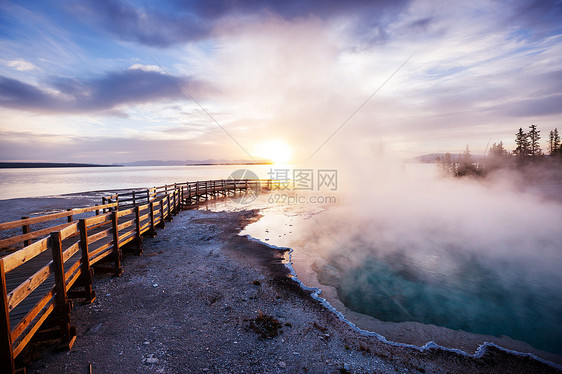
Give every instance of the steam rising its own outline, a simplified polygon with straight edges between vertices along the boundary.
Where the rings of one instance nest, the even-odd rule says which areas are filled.
[[[562,320],[558,312],[562,309],[562,245],[562,204],[516,184],[518,180],[505,175],[486,181],[479,180],[443,178],[436,171],[436,165],[399,165],[388,159],[373,166],[359,169],[340,168],[340,206],[310,217],[305,223],[301,233],[306,250],[314,259],[313,268],[318,272],[320,282],[336,287],[340,299],[350,308],[385,321],[415,321],[485,334],[504,335],[530,343],[537,348],[558,353],[562,352],[561,332]],[[352,175],[344,175],[350,170],[356,170]]]

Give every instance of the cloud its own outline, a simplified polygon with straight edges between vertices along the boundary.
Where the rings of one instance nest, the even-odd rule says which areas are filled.
[[[190,141],[178,136],[174,139],[156,139],[149,137],[70,136],[58,134],[21,131],[0,131],[0,160],[6,161],[15,160],[42,160],[54,162],[118,163],[152,159],[157,160],[175,159],[179,160],[192,159],[204,159],[219,158],[230,159],[232,155],[238,155],[241,159],[248,158],[240,152],[235,145],[223,141],[225,135],[217,128],[211,128],[211,132],[206,132],[205,141],[197,139]],[[216,144],[222,140],[224,143],[218,151]]]
[[[3,64],[9,67],[11,67],[18,71],[29,71],[36,70],[37,68],[33,63],[26,61],[23,59],[16,59],[14,60],[9,60],[3,61]]]
[[[64,78],[52,78],[50,84],[46,89],[14,79],[0,76],[0,106],[31,111],[58,113],[63,112],[75,113],[82,112],[119,111],[119,106],[159,101],[186,98],[176,81],[192,92],[199,92],[203,89],[204,84],[191,78],[181,77],[173,77],[153,71],[150,67],[144,65],[129,70],[108,73],[102,76],[90,79]]]
[[[562,94],[553,95],[537,98],[531,98],[513,103],[507,106],[507,112],[513,116],[528,117],[532,117],[543,116],[562,113]]]
[[[155,7],[135,7],[126,3],[113,0],[104,0],[100,1],[90,1],[76,4],[70,9],[79,17],[95,27],[102,25],[103,30],[112,33],[120,39],[134,41],[145,45],[163,47],[189,40],[198,40],[209,34],[212,25],[208,22],[192,13],[183,11],[165,11],[166,5]]]
[[[138,70],[147,71],[158,72],[162,72],[162,69],[159,67],[155,65],[148,65],[138,64],[134,64],[127,69],[130,70]]]
[[[175,44],[201,40],[210,37],[215,27],[222,22],[231,22],[235,19],[243,23],[247,20],[273,15],[289,21],[310,17],[324,19],[338,18],[352,16],[356,25],[352,27],[353,31],[369,39],[378,39],[385,36],[385,26],[388,15],[403,10],[412,0],[387,0],[377,1],[359,0],[353,1],[325,0],[303,1],[297,0],[264,2],[256,1],[229,1],[219,2],[213,1],[161,2],[158,7],[150,6],[136,6],[116,0],[104,0],[102,1],[91,1],[70,7],[74,13],[93,26],[103,25],[103,29],[110,32],[120,39],[133,41],[146,45],[160,47],[167,47]]]

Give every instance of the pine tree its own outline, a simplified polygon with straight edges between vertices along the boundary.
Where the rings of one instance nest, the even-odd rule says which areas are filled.
[[[540,134],[540,130],[537,130],[537,126],[535,125],[530,125],[529,127],[530,129],[527,135],[528,136],[529,146],[529,156],[534,157],[542,155],[542,150],[541,150],[539,141],[541,137]]]
[[[516,149],[512,153],[520,159],[522,159],[529,155],[530,142],[529,141],[528,134],[525,133],[522,129],[523,128],[519,128],[518,132],[515,134],[516,136],[515,144],[516,142]]]
[[[479,173],[478,168],[474,166],[471,153],[468,145],[467,145],[464,152],[460,158],[456,174],[457,176],[474,175],[478,175]]]
[[[447,152],[440,160],[440,164],[443,171],[448,175],[453,175],[455,174],[455,170],[454,163],[452,159],[451,154]]]
[[[500,158],[501,157],[507,156],[508,153],[507,150],[504,148],[502,140],[498,144],[494,143],[493,144],[490,148],[489,152],[489,156],[494,157]]]
[[[488,169],[495,169],[509,165],[509,156],[508,151],[504,148],[502,140],[498,144],[494,143],[490,148],[486,162]]]
[[[551,135],[549,141],[550,139],[550,155],[553,156],[562,154],[561,139],[558,131],[556,127],[555,130],[550,132]]]

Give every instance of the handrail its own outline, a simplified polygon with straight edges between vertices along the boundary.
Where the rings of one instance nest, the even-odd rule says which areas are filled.
[[[108,258],[113,258],[113,268],[95,268],[99,270],[108,269],[116,274],[121,274],[121,259],[123,247],[128,244],[133,245],[140,254],[143,235],[154,235],[157,227],[164,228],[166,223],[186,205],[192,205],[211,196],[234,194],[260,185],[260,180],[221,180],[185,182],[122,193],[102,198],[110,203],[30,218],[0,224],[0,231],[24,226],[24,233],[0,240],[0,249],[3,243],[26,243],[25,247],[0,258],[0,322],[4,328],[0,329],[0,366],[15,374],[14,359],[19,355],[34,335],[40,330],[43,323],[53,316],[53,324],[59,327],[62,342],[70,349],[76,338],[76,332],[70,323],[71,297],[80,297],[90,302],[95,299],[95,293],[92,289],[92,266]],[[69,222],[31,231],[28,225],[52,221],[66,217]],[[14,309],[27,307],[25,315],[10,323],[10,317]],[[17,283],[19,278],[11,276],[21,270],[26,275],[25,282]],[[94,211],[96,215],[75,220],[73,216]],[[42,235],[49,235],[33,243],[25,242]],[[72,289],[75,284],[80,284],[85,290],[79,291]],[[120,209],[129,201],[133,202],[130,208]],[[122,197],[131,195],[130,199]]]

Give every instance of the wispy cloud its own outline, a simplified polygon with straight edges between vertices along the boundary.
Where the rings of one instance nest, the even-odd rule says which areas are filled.
[[[124,71],[112,72],[90,79],[66,78],[55,77],[50,79],[49,89],[17,80],[0,76],[0,105],[6,107],[32,111],[52,113],[79,112],[88,113],[112,110],[120,111],[119,108],[124,105],[131,105],[148,102],[157,102],[163,100],[173,100],[184,98],[184,95],[173,80],[168,76],[155,71],[151,68],[144,65],[133,65],[133,67]],[[204,84],[189,77],[175,77],[192,90],[199,92],[204,88]]]
[[[34,64],[30,62],[23,59],[17,59],[13,60],[5,60],[1,62],[6,66],[13,68],[18,71],[29,71],[36,70],[37,68]]]

